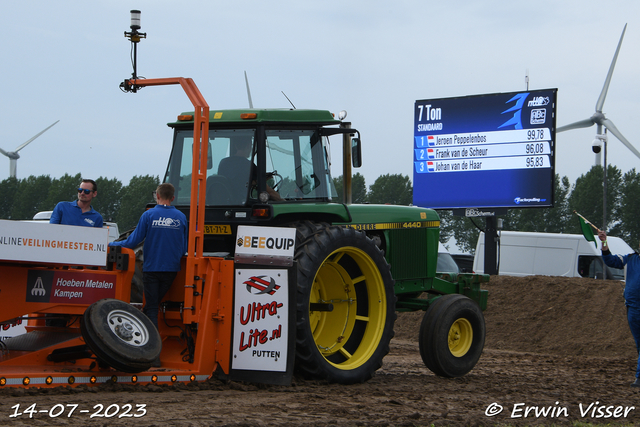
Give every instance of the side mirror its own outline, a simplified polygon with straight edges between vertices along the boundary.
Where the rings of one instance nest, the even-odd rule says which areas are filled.
[[[352,165],[354,168],[358,168],[362,166],[361,143],[360,138],[351,138],[351,149]]]
[[[207,160],[207,170],[211,170],[213,167],[212,150],[212,146],[211,142],[208,143]]]

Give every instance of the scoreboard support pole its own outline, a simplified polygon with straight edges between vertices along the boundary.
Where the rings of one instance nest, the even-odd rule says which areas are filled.
[[[507,215],[508,208],[494,208],[485,210],[484,208],[464,208],[462,209],[456,209],[452,210],[454,216],[464,216],[468,218],[485,218],[484,239],[484,269],[483,274],[496,275],[499,273],[499,257],[498,253],[499,247],[499,240],[498,229],[502,228],[501,224],[502,220],[497,217]]]
[[[495,275],[499,273],[497,250],[498,245],[497,220],[495,216],[486,216],[484,255],[484,274]]]

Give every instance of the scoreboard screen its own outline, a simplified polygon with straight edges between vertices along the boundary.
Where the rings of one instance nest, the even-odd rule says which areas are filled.
[[[552,207],[554,202],[555,148],[555,119],[557,89],[481,95],[465,97],[424,100],[415,101],[413,200],[414,205],[436,209]]]

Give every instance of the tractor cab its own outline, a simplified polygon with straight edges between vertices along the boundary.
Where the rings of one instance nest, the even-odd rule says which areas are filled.
[[[327,110],[250,109],[211,111],[208,134],[205,211],[205,223],[213,225],[207,228],[206,234],[234,234],[238,224],[281,223],[286,221],[277,206],[285,204],[298,206],[341,203],[330,173],[329,136],[339,134],[349,139],[358,167],[359,157],[359,139],[349,137],[358,130],[347,128]],[[174,205],[188,215],[191,197],[194,141],[193,136],[193,113],[182,113],[177,121],[168,125],[174,128],[174,143],[164,181],[173,184],[176,191]],[[205,236],[205,252],[231,251],[232,236]],[[221,239],[227,243],[212,243]],[[287,211],[298,210],[293,207]]]

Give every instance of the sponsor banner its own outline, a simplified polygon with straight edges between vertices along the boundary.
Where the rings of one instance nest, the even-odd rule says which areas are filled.
[[[257,255],[268,256],[293,257],[295,248],[295,236],[296,232],[295,228],[262,227],[244,226],[238,226],[236,250],[236,254],[255,256]]]
[[[0,260],[41,262],[98,266],[106,266],[106,260],[108,241],[108,228],[101,228],[61,225],[56,224],[0,220]]]
[[[287,372],[289,294],[288,289],[288,271],[284,269],[238,269],[235,273],[235,297],[233,335],[234,336],[232,368],[236,369],[260,371]]]
[[[111,275],[94,273],[76,272],[65,270],[46,270],[30,269],[27,276],[26,302],[56,303],[71,304],[90,304],[103,298],[115,298],[116,282],[116,275]]]

